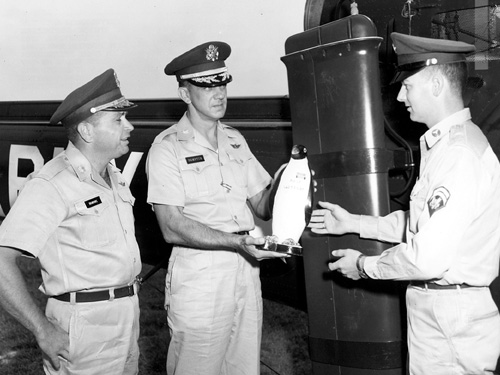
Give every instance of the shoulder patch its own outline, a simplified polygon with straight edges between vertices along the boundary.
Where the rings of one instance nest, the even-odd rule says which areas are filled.
[[[441,186],[434,190],[430,198],[427,202],[428,206],[430,218],[436,212],[445,207],[451,195],[445,187]]]

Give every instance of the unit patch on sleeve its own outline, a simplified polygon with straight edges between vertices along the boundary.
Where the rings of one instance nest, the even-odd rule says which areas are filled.
[[[445,207],[450,197],[450,193],[449,192],[446,188],[441,186],[435,189],[431,197],[427,202],[430,216],[431,216],[437,211]]]
[[[204,156],[202,155],[195,155],[197,156],[185,157],[187,164],[191,164],[195,163],[204,162]]]

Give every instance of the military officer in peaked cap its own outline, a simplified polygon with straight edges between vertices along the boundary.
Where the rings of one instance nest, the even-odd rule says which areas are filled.
[[[141,269],[141,260],[134,232],[133,201],[128,182],[110,162],[128,152],[128,140],[133,127],[126,118],[126,111],[135,105],[123,96],[114,70],[109,69],[69,94],[51,117],[51,124],[62,122],[67,131],[69,142],[66,149],[31,176],[0,228],[0,300],[4,308],[33,333],[44,355],[44,369],[46,374],[138,374],[138,361],[139,307],[135,280]],[[38,259],[41,266],[43,283],[40,289],[49,297],[44,315],[30,295],[15,261],[22,255]]]
[[[278,253],[259,250],[254,245],[264,244],[264,238],[254,238],[248,234],[254,227],[252,211],[261,219],[269,219],[268,200],[272,179],[252,153],[239,131],[220,122],[226,111],[227,98],[226,85],[232,80],[225,63],[231,52],[230,46],[224,42],[212,41],[200,45],[172,60],[165,68],[166,75],[175,75],[179,84],[178,94],[187,106],[187,111],[178,123],[160,133],[153,142],[147,159],[148,201],[153,207],[166,242],[174,244],[166,279],[166,299],[165,304],[171,336],[167,359],[167,373],[189,375],[258,374],[260,369],[260,350],[262,319],[262,303],[258,259],[286,256]]]
[[[340,259],[330,265],[330,270],[335,270],[350,278],[410,280],[406,295],[408,318],[408,341],[410,373],[423,375],[458,374],[493,374],[500,351],[500,317],[488,286],[498,276],[500,252],[500,166],[497,158],[480,129],[472,122],[469,109],[464,106],[463,94],[467,79],[466,56],[475,50],[474,46],[461,42],[428,38],[391,33],[398,60],[398,68],[394,81],[402,84],[397,100],[404,103],[413,121],[424,123],[429,128],[420,139],[421,162],[419,178],[410,196],[410,208],[408,212],[396,211],[384,217],[375,217],[351,214],[336,204],[321,202],[322,209],[315,211],[310,226],[315,233],[345,234],[350,232],[359,233],[362,238],[370,238],[399,244],[376,256],[366,256],[361,252],[350,249],[333,250],[332,254]]]

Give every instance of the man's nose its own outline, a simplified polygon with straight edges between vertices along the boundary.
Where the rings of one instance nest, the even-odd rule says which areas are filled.
[[[397,99],[400,102],[404,102],[406,99],[406,91],[404,87],[405,86],[401,86],[400,90],[398,94]]]
[[[124,120],[125,122],[125,129],[129,131],[130,132],[132,132],[134,129],[134,127],[129,120],[125,118]]]

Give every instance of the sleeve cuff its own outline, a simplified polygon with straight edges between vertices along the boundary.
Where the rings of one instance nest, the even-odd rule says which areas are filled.
[[[377,269],[377,262],[379,258],[379,256],[366,256],[366,257],[364,261],[363,269],[365,273],[369,278],[374,279],[378,279],[377,274],[378,276]]]
[[[360,225],[359,229],[359,233],[361,238],[370,239],[378,239],[378,217],[364,215],[360,215],[359,225]]]

